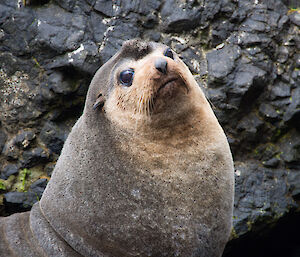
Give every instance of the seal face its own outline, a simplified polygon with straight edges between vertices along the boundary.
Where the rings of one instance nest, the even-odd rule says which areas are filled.
[[[204,95],[186,66],[175,53],[165,45],[137,40],[131,40],[124,43],[119,52],[97,71],[90,85],[83,114],[73,128],[65,144],[52,176],[40,202],[41,211],[53,229],[77,252],[84,256],[193,256],[216,257],[221,255],[230,233],[233,204],[233,163],[227,140]]]
[[[125,123],[128,129],[132,128],[137,129],[137,126],[144,124],[149,127],[167,125],[171,127],[175,125],[174,122],[183,122],[193,111],[194,106],[189,103],[198,97],[195,94],[202,94],[188,69],[175,52],[174,52],[167,46],[155,43],[149,43],[142,52],[144,55],[140,54],[138,59],[126,56],[123,61],[114,66],[112,73],[111,90],[104,109],[109,119],[114,122],[119,123],[124,129]],[[129,47],[132,47],[133,42],[127,42],[123,47],[120,55],[127,52]],[[129,80],[129,83],[124,83],[124,79]],[[96,103],[100,100],[97,99]]]

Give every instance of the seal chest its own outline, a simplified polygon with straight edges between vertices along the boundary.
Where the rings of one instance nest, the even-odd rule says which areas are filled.
[[[171,49],[161,44],[132,40],[124,43],[119,52],[97,71],[90,85],[83,114],[73,128],[66,141],[50,181],[38,206],[36,205],[30,220],[35,238],[45,234],[38,224],[44,224],[48,231],[55,231],[55,240],[62,238],[63,244],[67,245],[64,256],[75,256],[70,249],[83,256],[190,256],[217,257],[221,255],[230,233],[233,204],[233,162],[226,138],[206,99],[187,67]],[[38,243],[49,256],[56,256],[46,247],[42,238]]]

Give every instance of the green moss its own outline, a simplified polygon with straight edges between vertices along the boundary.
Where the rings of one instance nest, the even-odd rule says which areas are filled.
[[[12,188],[12,184],[13,185],[15,180],[15,176],[13,175],[12,175],[6,180],[0,179],[0,190],[4,191],[8,191]]]
[[[46,175],[46,174],[44,171],[42,166],[37,166],[30,169],[26,169],[20,170],[19,174],[13,186],[12,187],[12,191],[26,192],[29,188],[31,184],[40,178]]]
[[[239,237],[238,234],[237,234],[235,229],[233,228],[232,228],[230,236],[230,239],[229,240],[237,239]]]
[[[253,221],[252,223],[249,219],[246,224],[247,224],[248,230],[249,231],[253,230],[252,229]]]
[[[33,60],[38,68],[43,68],[41,66],[35,57],[32,57]]]
[[[31,171],[25,168],[26,169],[24,169],[20,171],[20,175],[19,179],[21,183],[20,187],[20,191],[25,191],[25,188],[26,178],[30,175]]]
[[[260,214],[265,214],[267,212],[265,210],[261,209],[259,209]]]
[[[260,155],[259,154],[259,150],[258,149],[254,149],[253,154],[256,156]]]
[[[288,14],[290,14],[294,12],[300,12],[300,8],[295,8],[291,7],[290,9],[289,7]]]
[[[279,137],[280,136],[282,132],[281,133],[281,129],[277,129],[274,136],[277,137]]]
[[[276,154],[275,157],[276,158],[280,160],[282,158],[280,157],[283,153],[284,152],[280,152]]]
[[[2,179],[0,179],[0,190],[6,190],[6,188],[5,181]]]

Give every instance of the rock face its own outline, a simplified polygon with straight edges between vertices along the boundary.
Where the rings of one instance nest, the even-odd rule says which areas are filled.
[[[85,0],[73,1],[32,1],[3,0],[0,4],[0,146],[1,193],[0,198],[2,216],[16,211],[27,210],[38,198],[28,201],[32,182],[45,179],[38,187],[39,192],[49,178],[63,144],[72,126],[81,113],[88,85],[95,71],[117,51],[124,40],[138,37],[170,45],[183,59],[203,87],[228,137],[234,156],[236,172],[236,186],[235,211],[233,219],[234,229],[225,256],[238,256],[239,244],[244,246],[243,251],[256,256],[271,256],[284,250],[284,246],[268,247],[267,243],[256,251],[253,247],[254,238],[261,238],[276,230],[279,238],[283,230],[275,228],[292,227],[289,221],[299,227],[295,217],[299,217],[300,181],[300,98],[299,11],[296,1],[262,0],[181,1],[177,0],[163,1],[120,1]],[[292,251],[285,251],[281,256],[299,256],[296,246]],[[290,233],[286,232],[287,242],[300,243]]]

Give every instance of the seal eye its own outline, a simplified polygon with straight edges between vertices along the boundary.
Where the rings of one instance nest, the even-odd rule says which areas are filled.
[[[128,87],[132,85],[133,78],[134,74],[134,70],[132,69],[127,69],[129,70],[125,70],[120,73],[120,82],[124,85]]]
[[[174,59],[173,53],[171,49],[169,48],[165,50],[164,55],[164,56],[168,57],[172,59]]]

